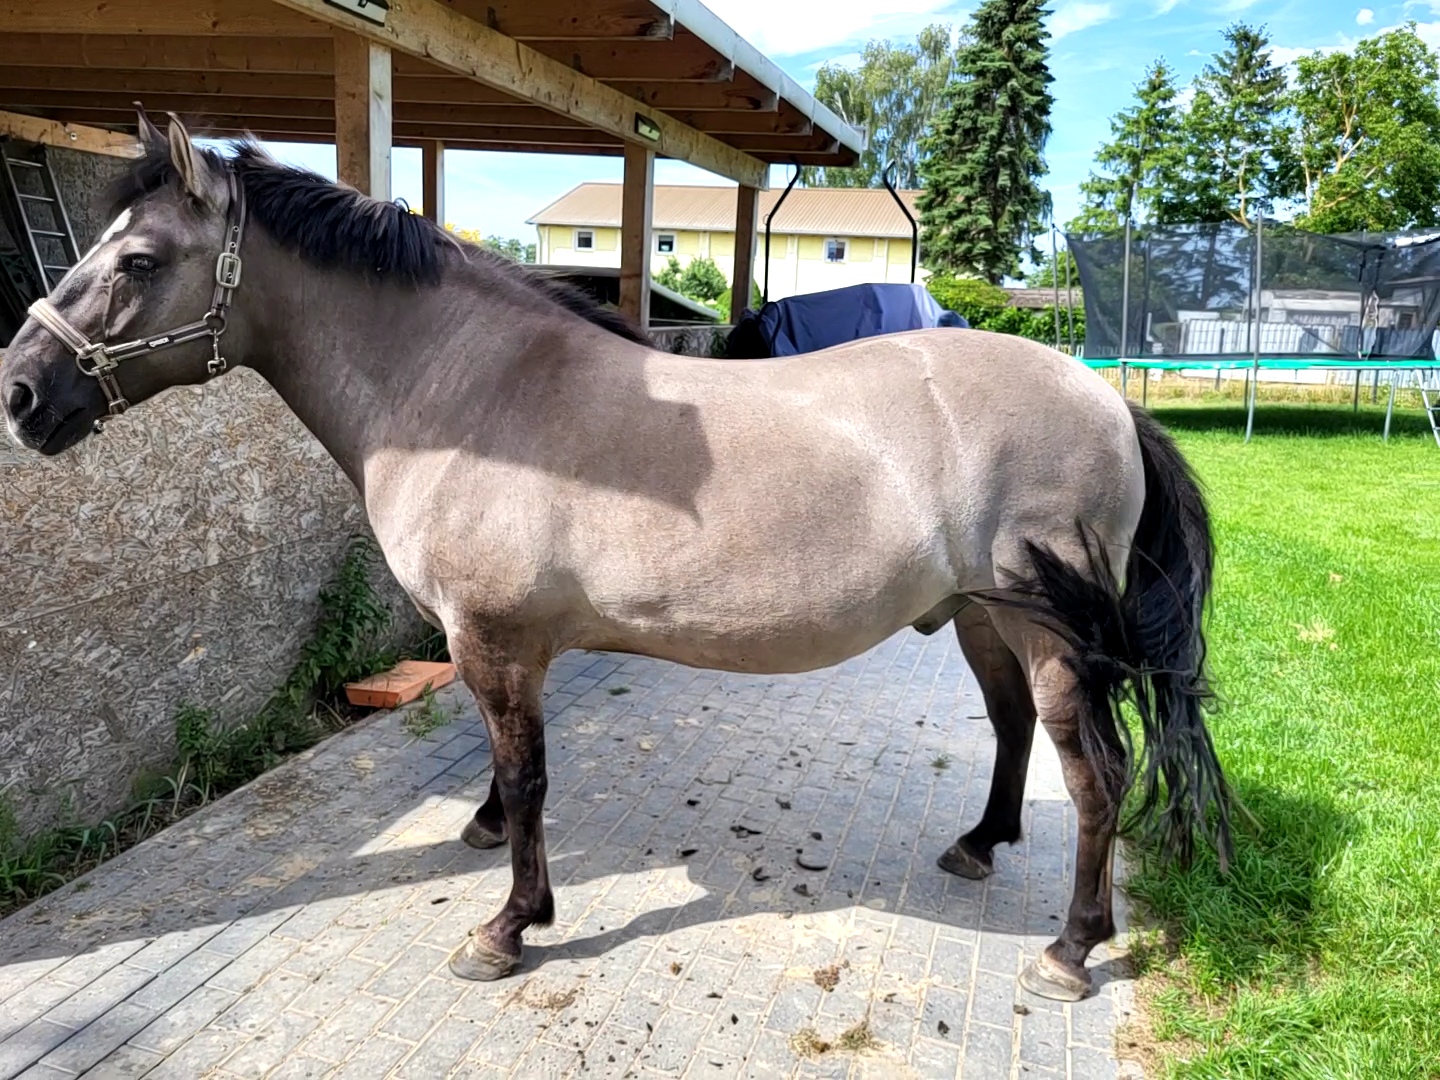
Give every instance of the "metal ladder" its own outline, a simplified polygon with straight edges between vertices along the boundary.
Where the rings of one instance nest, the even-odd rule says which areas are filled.
[[[0,139],[0,171],[5,181],[5,191],[0,194],[9,196],[6,218],[24,255],[28,255],[39,296],[46,295],[80,259],[71,225],[43,145],[22,149],[9,139]]]
[[[1417,374],[1423,406],[1426,412],[1437,446],[1440,446],[1440,372],[1432,369]]]

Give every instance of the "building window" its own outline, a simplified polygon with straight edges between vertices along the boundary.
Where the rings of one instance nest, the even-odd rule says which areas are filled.
[[[825,241],[825,262],[830,263],[841,263],[845,261],[847,250],[847,242],[843,239],[830,238]]]
[[[594,250],[594,234],[592,230],[576,230],[575,237],[575,250]]]
[[[671,254],[675,252],[676,246],[676,239],[675,234],[661,233],[656,235],[656,249],[658,253],[665,254]]]

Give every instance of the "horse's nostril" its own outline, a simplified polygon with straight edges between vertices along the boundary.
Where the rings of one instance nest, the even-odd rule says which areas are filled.
[[[8,404],[11,415],[17,419],[23,418],[33,407],[36,397],[31,389],[26,383],[18,380],[11,385],[8,397]]]

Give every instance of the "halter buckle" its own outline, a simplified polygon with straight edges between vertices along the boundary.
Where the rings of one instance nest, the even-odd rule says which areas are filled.
[[[217,258],[215,274],[216,284],[222,288],[233,290],[237,288],[241,280],[243,265],[239,255],[229,252],[222,252]]]

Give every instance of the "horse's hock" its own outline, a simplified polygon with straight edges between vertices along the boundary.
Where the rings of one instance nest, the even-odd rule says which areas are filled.
[[[175,711],[183,701],[214,710],[221,723],[244,720],[284,678],[314,625],[319,588],[334,574],[352,537],[366,529],[363,512],[350,485],[324,450],[258,376],[245,370],[203,388],[176,390],[150,405],[145,416],[112,425],[104,435],[58,460],[41,461],[0,439],[0,593],[6,597],[0,620],[0,794],[23,834],[56,824],[94,818],[124,807],[138,773],[171,760]],[[126,162],[58,150],[51,155],[82,244],[104,227],[90,209],[98,190]],[[413,610],[387,578],[384,587],[402,633],[413,624]]]

